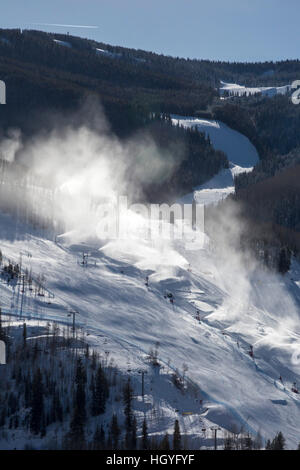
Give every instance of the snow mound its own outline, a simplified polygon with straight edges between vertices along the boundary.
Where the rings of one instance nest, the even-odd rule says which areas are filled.
[[[121,53],[117,53],[102,49],[98,48],[95,49],[97,55],[101,55],[106,56],[112,58],[121,58],[122,56],[122,54]]]

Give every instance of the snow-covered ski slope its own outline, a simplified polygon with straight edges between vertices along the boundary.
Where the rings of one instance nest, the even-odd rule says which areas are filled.
[[[215,149],[224,151],[226,154],[230,163],[230,168],[222,170],[220,173],[204,184],[196,188],[194,192],[187,195],[180,200],[189,204],[194,198],[197,203],[207,204],[214,203],[224,198],[234,191],[234,176],[239,173],[244,172],[251,171],[254,165],[258,162],[259,158],[257,151],[248,138],[219,121],[210,120],[172,115],[172,122],[187,127],[195,127],[209,136],[212,143]]]
[[[182,431],[201,438],[203,446],[212,445],[210,428],[214,423],[225,429],[240,431],[260,432],[264,439],[271,438],[281,429],[291,449],[299,444],[300,396],[291,391],[294,382],[300,382],[300,366],[297,359],[300,348],[299,308],[300,304],[300,266],[294,262],[291,272],[283,277],[261,271],[258,267],[246,270],[240,262],[238,253],[228,249],[225,259],[219,259],[207,244],[200,250],[198,245],[182,240],[147,240],[139,238],[106,241],[88,238],[86,234],[72,233],[57,238],[58,243],[45,233],[41,233],[3,213],[0,217],[0,247],[5,257],[18,262],[22,253],[22,268],[32,269],[34,279],[44,273],[49,296],[36,297],[27,289],[22,294],[22,285],[8,285],[3,279],[0,283],[1,306],[3,312],[18,318],[21,311],[23,318],[31,317],[31,321],[55,320],[59,323],[73,323],[69,311],[76,310],[76,324],[82,326],[91,345],[115,360],[118,366],[131,374],[134,382],[141,382],[139,371],[144,368],[149,372],[145,377],[145,403],[141,404],[141,396],[136,396],[135,409],[140,422],[146,412],[150,432],[171,432],[175,417],[179,418]],[[215,201],[233,191],[233,173],[251,168],[258,159],[257,152],[246,138],[220,123],[173,116],[174,121],[190,126],[195,125],[210,135],[213,145],[227,153],[232,165],[196,191],[195,198],[206,203]],[[182,395],[167,384],[166,371],[183,370],[183,362],[188,365],[187,377],[193,391]],[[147,363],[147,352],[159,341],[159,361],[164,368],[159,373]],[[82,253],[89,253],[88,267],[81,266]],[[254,359],[249,355],[250,345],[254,347]],[[173,305],[165,293],[172,293],[174,301]],[[238,223],[233,217],[227,224]],[[149,287],[145,284],[148,275]]]
[[[201,437],[206,426],[207,433],[214,422],[224,429],[249,430],[254,433],[260,431],[264,438],[270,438],[281,429],[291,447],[295,447],[299,442],[300,396],[291,391],[293,381],[300,381],[300,367],[294,357],[300,346],[299,307],[300,297],[299,293],[300,269],[295,263],[292,274],[282,279],[256,270],[249,278],[242,270],[237,259],[228,254],[228,263],[220,265],[208,248],[201,250],[187,246],[180,240],[173,243],[166,241],[135,240],[102,242],[88,239],[73,243],[70,237],[59,237],[59,244],[39,235],[20,223],[16,223],[10,216],[1,215],[0,247],[5,256],[17,262],[22,252],[22,267],[32,269],[34,277],[43,272],[46,278],[46,286],[56,298],[36,297],[28,290],[23,294],[21,285],[11,286],[1,281],[1,306],[4,313],[19,315],[22,307],[23,317],[53,320],[64,323],[72,323],[67,310],[76,309],[76,323],[82,326],[91,345],[109,353],[121,368],[130,370],[136,381],[141,368],[148,369],[145,388],[148,420],[151,432],[164,432],[171,429],[175,415],[179,417],[182,430]],[[196,394],[181,397],[157,386],[154,392],[155,374],[147,362],[146,355],[157,340],[160,344],[159,360],[165,368],[182,371],[183,362],[188,365],[187,377],[195,386]],[[155,392],[155,408],[161,411],[162,420],[153,419],[153,402],[149,396]],[[80,266],[83,251],[90,255],[87,267]],[[174,295],[174,305],[164,296],[169,291]],[[254,359],[249,356],[250,344],[254,346]],[[195,317],[197,308],[200,313],[201,324]],[[149,288],[144,284],[149,275]],[[283,385],[279,380],[280,375],[283,379]]]

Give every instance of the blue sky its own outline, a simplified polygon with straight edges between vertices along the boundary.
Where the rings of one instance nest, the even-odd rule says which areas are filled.
[[[291,58],[300,58],[299,38],[300,0],[144,0],[0,0],[0,27],[16,27],[40,29],[47,31],[62,32],[91,38],[111,44],[143,49],[174,56],[235,61],[252,61],[279,60]],[[50,23],[99,26],[93,29],[33,25],[33,23]]]

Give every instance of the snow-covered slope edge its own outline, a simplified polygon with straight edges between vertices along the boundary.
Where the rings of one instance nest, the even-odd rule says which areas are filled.
[[[285,95],[292,90],[292,85],[275,86],[267,87],[248,87],[241,85],[232,83],[228,83],[221,81],[221,86],[219,90],[221,96],[249,96],[259,94],[264,95],[262,96],[272,97],[276,95]]]

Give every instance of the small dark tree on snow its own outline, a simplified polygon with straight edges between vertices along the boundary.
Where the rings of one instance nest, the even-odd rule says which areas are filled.
[[[175,420],[173,438],[173,450],[180,450],[181,448],[181,435],[180,431],[179,422],[178,420]]]
[[[285,448],[285,439],[282,433],[280,431],[275,437],[271,443],[271,450],[284,450]]]
[[[124,410],[125,418],[125,427],[126,431],[125,436],[125,448],[132,450],[136,449],[137,441],[137,425],[135,415],[134,417],[132,409],[133,391],[130,381],[130,376],[123,390],[123,399],[125,406]]]
[[[174,373],[172,375],[172,381],[175,386],[180,390],[183,391],[183,387],[184,383],[183,380],[180,375],[177,369],[176,369]]]
[[[272,450],[271,441],[268,439],[266,443],[266,445],[265,449],[268,450]]]
[[[161,442],[160,446],[160,450],[162,450],[169,451],[170,449],[169,437],[168,433],[166,433]]]

